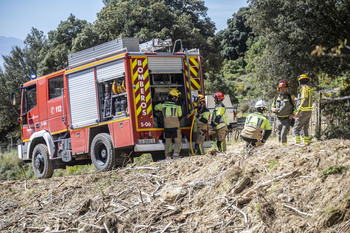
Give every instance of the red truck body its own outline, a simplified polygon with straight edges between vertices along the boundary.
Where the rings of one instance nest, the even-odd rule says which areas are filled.
[[[164,157],[164,144],[162,120],[162,115],[154,111],[154,105],[165,100],[171,88],[177,88],[181,93],[181,104],[184,115],[189,114],[193,107],[193,96],[204,94],[204,90],[201,57],[197,50],[178,52],[157,52],[139,51],[138,38],[121,38],[68,56],[68,68],[56,72],[30,81],[22,85],[21,126],[23,143],[18,146],[18,153],[20,158],[27,162],[32,161],[36,176],[40,178],[50,177],[54,169],[69,165],[84,164],[92,161],[96,168],[100,170],[110,169],[114,166],[120,166],[134,157],[146,153],[150,153],[155,161]],[[185,118],[180,121],[183,135],[183,152],[188,153],[190,146],[189,142],[191,125],[190,119]],[[205,145],[211,146],[208,140]]]

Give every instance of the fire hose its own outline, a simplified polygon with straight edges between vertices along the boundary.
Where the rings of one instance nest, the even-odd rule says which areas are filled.
[[[190,145],[192,154],[195,155],[194,150],[193,152],[192,140],[193,135],[192,137],[192,135],[194,123],[196,117],[194,116],[193,116],[192,125],[191,123],[190,138]],[[194,110],[191,114],[186,117],[188,118],[192,117],[190,116],[194,114],[194,112],[197,112],[197,109],[194,109]]]

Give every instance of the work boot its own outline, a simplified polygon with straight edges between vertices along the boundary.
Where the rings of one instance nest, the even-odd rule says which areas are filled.
[[[304,136],[303,138],[303,142],[305,145],[309,145],[311,142],[311,141],[308,136]]]
[[[174,153],[173,155],[173,159],[175,159],[180,158],[180,155],[178,153]]]
[[[295,136],[295,141],[294,145],[301,145],[301,140],[300,136]]]

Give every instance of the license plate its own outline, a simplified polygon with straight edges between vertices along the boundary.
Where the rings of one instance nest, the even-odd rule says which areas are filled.
[[[138,144],[154,144],[155,143],[155,139],[138,139]]]

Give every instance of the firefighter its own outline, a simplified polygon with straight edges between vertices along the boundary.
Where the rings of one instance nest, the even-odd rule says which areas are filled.
[[[226,136],[228,129],[227,124],[226,109],[223,103],[224,97],[223,93],[219,92],[216,92],[213,96],[215,104],[215,107],[212,114],[211,121],[211,125],[216,132],[217,142],[217,146],[219,151],[224,152],[226,151]]]
[[[175,144],[174,152],[172,157],[175,158],[180,156],[181,146],[182,134],[180,128],[180,120],[182,116],[182,111],[181,106],[176,104],[179,99],[181,93],[175,89],[171,89],[168,96],[168,101],[163,102],[165,103],[160,103],[155,106],[154,109],[162,112],[164,121],[165,146],[165,155],[166,159],[171,159],[171,154],[172,148],[171,150],[170,146],[174,138]]]
[[[197,105],[193,113],[195,118],[194,123],[193,129],[195,141],[195,153],[198,155],[203,155],[204,153],[204,146],[203,146],[207,132],[207,127],[210,114],[210,111],[206,108],[205,103],[205,96],[199,94],[195,97],[194,101],[195,101]]]
[[[295,110],[295,124],[293,127],[292,134],[295,138],[295,145],[301,145],[301,130],[303,133],[303,142],[306,146],[311,142],[309,138],[309,123],[312,113],[312,105],[313,101],[312,94],[313,90],[308,85],[309,81],[309,77],[304,74],[297,77],[299,85],[296,109]]]
[[[266,103],[262,100],[260,100],[255,104],[256,112],[253,113],[247,116],[245,123],[244,129],[242,130],[241,137],[246,143],[246,148],[249,148],[251,146],[255,147],[256,146],[260,146],[264,144],[270,135],[271,133],[271,128],[269,120],[263,115],[263,113],[266,107]]]
[[[282,80],[278,82],[277,87],[277,91],[278,93],[273,100],[272,107],[272,111],[276,113],[277,119],[277,126],[279,143],[282,145],[286,145],[287,143],[287,135],[290,129],[291,122],[293,118],[294,107],[294,103],[291,96],[288,92],[288,85],[286,81]]]

